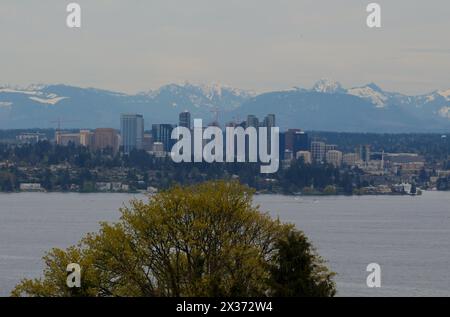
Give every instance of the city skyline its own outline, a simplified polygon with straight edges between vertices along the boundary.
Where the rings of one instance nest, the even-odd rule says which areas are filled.
[[[152,128],[147,135],[143,127],[144,117],[140,114],[127,113],[120,116],[121,130],[110,128],[97,128],[92,131],[80,129],[78,133],[64,132],[58,128],[55,133],[55,144],[67,146],[71,143],[96,150],[104,150],[110,148],[116,153],[119,149],[128,156],[132,150],[144,150],[157,156],[163,157],[169,154],[177,140],[172,139],[172,131],[177,127],[187,128],[189,130],[194,130],[190,111],[184,111],[179,114],[178,125],[165,123],[152,124]],[[355,153],[344,153],[338,150],[338,146],[334,144],[328,144],[323,140],[315,138],[310,139],[307,132],[299,128],[290,128],[278,134],[279,159],[286,162],[295,159],[302,159],[305,164],[326,162],[336,167],[346,164],[350,166],[354,165],[358,162],[369,163],[371,154],[370,145],[361,145],[355,148]],[[268,114],[262,121],[255,115],[249,114],[243,122],[229,122],[221,128],[218,121],[211,122],[208,126],[215,126],[224,130],[228,127],[257,128],[264,127],[268,128],[276,127],[276,118],[275,114]],[[26,132],[18,135],[17,140],[24,142],[37,142],[42,141],[42,133],[32,133]],[[270,149],[272,140],[268,135],[267,144]]]

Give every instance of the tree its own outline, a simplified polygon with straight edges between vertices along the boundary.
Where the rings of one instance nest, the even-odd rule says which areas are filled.
[[[272,295],[280,297],[302,296],[307,297],[330,297],[336,294],[335,284],[333,280],[334,273],[328,271],[323,261],[313,248],[311,244],[303,233],[296,231],[291,231],[286,238],[279,240],[276,244],[277,253],[274,263],[271,268],[271,278],[270,280]]]
[[[236,182],[215,181],[188,187],[175,187],[151,197],[148,202],[133,200],[128,208],[123,208],[121,220],[115,224],[102,223],[99,233],[86,235],[78,245],[64,250],[54,249],[45,256],[44,276],[40,279],[22,281],[13,291],[13,296],[263,296],[280,294],[285,296],[334,295],[334,285],[331,279],[332,275],[313,251],[310,244],[298,239],[304,236],[291,225],[283,224],[260,212],[258,208],[253,206],[252,190]],[[71,290],[66,287],[66,268],[69,263],[78,263],[82,270],[82,282],[80,290]],[[287,266],[293,269],[293,279],[288,281],[280,280],[280,274]],[[308,287],[297,287],[306,280]],[[301,253],[294,256],[289,251]]]
[[[335,195],[337,191],[335,186],[329,185],[327,186],[326,186],[323,192],[326,195]]]

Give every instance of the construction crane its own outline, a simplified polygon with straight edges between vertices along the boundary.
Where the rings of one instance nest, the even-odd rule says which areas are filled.
[[[51,124],[57,124],[57,128],[56,132],[60,132],[61,130],[61,125],[64,123],[70,123],[79,122],[79,120],[63,120],[62,118],[58,118],[57,120],[50,121]]]
[[[219,107],[213,107],[215,108],[211,108],[213,109],[209,111],[214,114],[214,121],[210,124],[213,126],[219,126],[219,120],[218,122],[219,117],[220,109]]]

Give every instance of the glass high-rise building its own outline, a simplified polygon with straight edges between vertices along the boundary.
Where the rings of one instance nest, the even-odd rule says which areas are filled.
[[[257,129],[259,126],[259,122],[258,118],[254,115],[248,115],[247,117],[246,126],[249,127],[253,127]]]
[[[128,154],[134,149],[143,149],[144,127],[144,120],[142,115],[136,114],[121,114],[121,143],[123,150],[124,154]]]
[[[191,129],[191,116],[190,112],[186,111],[185,111],[179,114],[179,125],[180,127],[184,127],[190,129]]]
[[[263,126],[268,128],[275,127],[276,123],[275,114],[268,114],[264,119]]]
[[[171,151],[172,146],[174,143],[172,139],[171,138],[173,127],[171,124],[153,124],[152,127],[152,131],[153,141],[163,143],[164,149],[164,151],[169,152]]]
[[[299,129],[290,129],[286,132],[285,137],[286,141],[285,142],[285,148],[295,153],[299,151],[305,151],[309,150],[309,143],[308,134],[303,131]]]

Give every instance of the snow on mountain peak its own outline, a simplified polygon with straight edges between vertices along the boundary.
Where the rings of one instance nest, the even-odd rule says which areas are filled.
[[[373,83],[368,83],[370,84],[366,85],[366,87],[370,88],[375,91],[382,93],[384,92],[379,86],[372,82]]]
[[[445,98],[446,100],[450,101],[450,89],[443,91],[438,91],[437,93],[441,96]]]
[[[317,82],[313,86],[312,90],[316,92],[327,93],[333,93],[342,92],[343,90],[341,84],[338,82],[327,79],[322,79]]]
[[[381,88],[376,85],[372,83],[363,87],[357,87],[348,89],[347,92],[348,94],[356,96],[368,100],[379,108],[381,108],[385,106],[387,101],[388,101],[388,96],[383,92]]]
[[[47,96],[47,98],[31,97],[29,97],[29,99],[42,104],[51,105],[55,105],[62,100],[69,98],[67,97],[54,97],[54,94],[51,94],[51,96]]]
[[[55,105],[62,100],[69,98],[67,97],[61,97],[53,93],[45,93],[43,90],[49,86],[42,84],[34,84],[24,88],[17,86],[12,87],[8,85],[0,87],[0,93],[11,94],[15,94],[28,96],[28,99],[41,104],[48,105]],[[2,101],[4,105],[7,102]],[[10,106],[13,103],[9,102]]]
[[[244,97],[246,98],[254,95],[254,93],[224,85],[217,83],[211,83],[213,84],[205,85],[200,85],[197,87],[201,88],[205,96],[210,99],[214,98],[214,96],[222,97],[225,92],[229,92],[235,96]]]
[[[180,84],[171,84],[163,86],[155,91],[150,91],[147,93],[143,93],[152,97],[156,97],[163,91],[167,90],[173,93],[179,93],[183,90],[189,93],[198,97],[201,96],[211,101],[215,99],[219,99],[223,98],[226,93],[228,93],[234,96],[244,98],[249,98],[257,95],[253,92],[235,88],[217,83],[207,84],[202,84],[196,85],[187,81]]]

